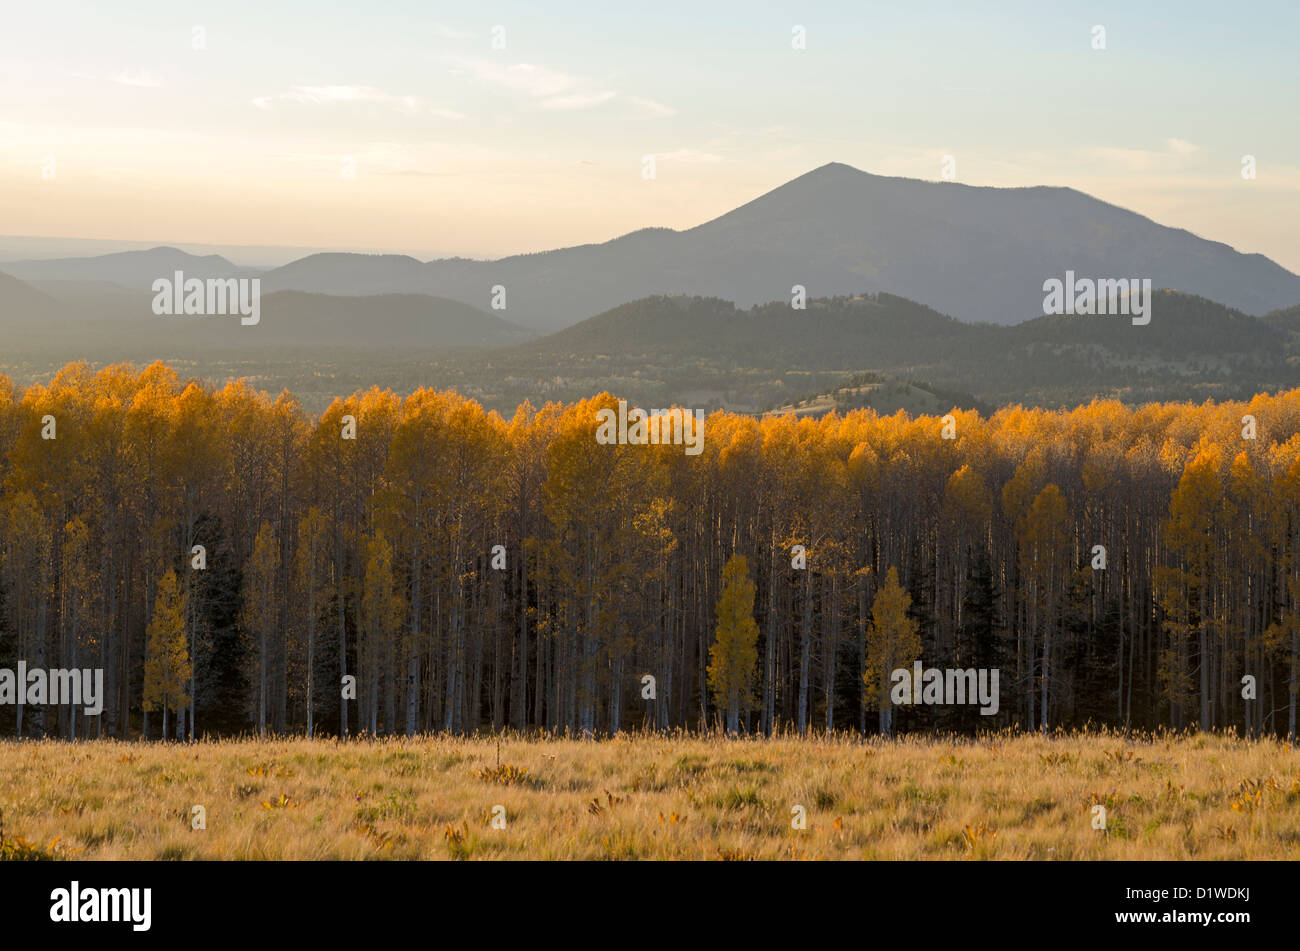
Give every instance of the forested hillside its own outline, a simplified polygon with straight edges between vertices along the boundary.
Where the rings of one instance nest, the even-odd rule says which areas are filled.
[[[876,694],[867,695],[862,675],[882,654],[868,623],[907,601],[893,590],[877,599],[892,568],[909,598],[926,666],[1000,668],[1000,712],[985,718],[972,707],[899,708],[895,730],[1053,727],[1097,723],[1293,732],[1300,637],[1300,390],[1239,403],[1127,407],[1106,401],[1066,412],[1008,407],[985,419],[968,411],[942,419],[831,413],[819,419],[709,415],[700,456],[678,446],[598,445],[595,413],[616,403],[610,395],[499,416],[451,392],[358,392],[312,418],[286,393],[274,399],[237,383],[205,389],[158,363],[142,371],[69,366],[47,385],[20,391],[0,380],[0,666],[104,667],[108,697],[101,718],[53,708],[0,706],[0,729],[10,735],[146,735],[249,731],[398,732],[538,727],[600,734],[644,725],[693,728],[720,722],[719,684],[750,683],[739,703],[739,729],[878,729]],[[1255,677],[1258,699],[1244,699],[1242,677]],[[723,604],[727,649],[714,651]],[[751,582],[754,639],[747,642],[748,587]],[[643,699],[645,675],[655,677],[655,699]],[[355,698],[343,702],[345,677],[355,677]],[[753,670],[726,670],[749,655]]]
[[[1300,366],[1288,358],[1287,329],[1196,296],[1170,291],[1155,291],[1150,325],[1134,326],[1128,316],[1042,316],[1009,327],[968,323],[887,293],[810,299],[805,310],[794,310],[787,299],[743,309],[725,300],[695,297],[654,297],[632,302],[543,338],[462,361],[466,382],[485,400],[506,392],[516,399],[545,392],[548,398],[571,399],[607,388],[640,399],[682,399],[684,394],[717,399],[723,408],[749,410],[784,404],[792,397],[831,390],[851,374],[871,371],[967,394],[994,405],[1023,401],[1053,407],[1083,404],[1100,395],[1132,403],[1158,400],[1249,399],[1254,393],[1300,385]]]

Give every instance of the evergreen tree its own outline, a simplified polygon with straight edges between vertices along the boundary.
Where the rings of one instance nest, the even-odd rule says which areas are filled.
[[[194,664],[196,686],[195,709],[197,725],[202,732],[220,735],[244,732],[252,722],[247,696],[248,687],[245,672],[247,648],[239,633],[242,581],[241,574],[230,550],[223,521],[219,516],[205,515],[196,523],[196,534],[207,542],[207,569],[195,572],[191,588],[196,627]]]
[[[954,666],[963,669],[999,670],[999,712],[1016,709],[1014,696],[1008,689],[1013,684],[1005,669],[1006,651],[999,608],[999,593],[987,550],[981,547],[973,555],[971,572],[962,603],[961,622],[957,629]],[[991,728],[996,717],[983,716],[975,706],[958,708],[957,726],[962,729],[972,731]]]

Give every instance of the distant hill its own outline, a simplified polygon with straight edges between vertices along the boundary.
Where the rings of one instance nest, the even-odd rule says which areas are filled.
[[[22,335],[0,340],[0,346],[12,355],[34,345],[44,352],[61,346],[73,358],[99,358],[105,351],[120,359],[133,354],[155,354],[161,346],[180,358],[190,358],[212,348],[255,351],[278,345],[306,350],[327,348],[400,351],[407,348],[434,349],[508,346],[535,336],[492,314],[455,301],[423,295],[390,294],[358,297],[341,297],[292,291],[261,294],[260,323],[244,327],[237,316],[157,316],[152,312],[152,293],[125,290],[120,285],[89,282],[43,282],[59,299],[11,276],[0,273],[0,325],[23,325]]]
[[[426,265],[415,258],[405,255],[322,252],[305,257],[269,271],[263,275],[263,290],[299,289],[346,296],[377,294],[388,292],[410,292],[433,293],[430,282],[426,281]],[[489,289],[468,302],[475,306],[488,307]]]
[[[1011,327],[965,323],[898,295],[882,293],[809,300],[805,310],[795,310],[787,302],[774,302],[745,309],[716,298],[659,296],[626,304],[526,345],[523,349],[551,354],[704,355],[731,356],[744,365],[855,365],[863,363],[932,362],[939,356],[968,358],[975,351],[981,361],[1017,348],[1033,348],[1040,345],[1109,350],[1114,359],[1157,354],[1172,358],[1201,353],[1259,353],[1275,347],[1285,338],[1278,326],[1197,296],[1160,290],[1154,293],[1152,323],[1135,327],[1127,316],[1045,315]]]
[[[857,409],[870,409],[880,415],[892,415],[902,410],[910,415],[942,415],[954,408],[977,411],[987,416],[993,408],[969,394],[945,391],[923,382],[894,380],[876,373],[858,374],[830,390],[790,402],[765,412],[764,416],[791,415],[816,418],[833,411],[843,414]]]
[[[605,354],[609,359],[628,360],[642,354],[657,360],[675,358],[687,361],[703,357],[748,366],[794,366],[847,368],[861,364],[865,356],[884,364],[912,358],[926,342],[939,338],[962,338],[972,333],[970,326],[906,298],[884,294],[810,300],[805,310],[795,310],[782,301],[745,309],[725,299],[662,295],[628,303],[526,345],[523,350],[560,356]]]
[[[501,346],[531,339],[534,335],[494,315],[453,300],[424,295],[392,294],[358,297],[342,297],[291,291],[263,294],[260,324],[245,328],[233,317],[220,330],[221,341],[234,344],[319,346],[400,349],[410,347],[468,348]],[[180,321],[172,320],[177,333],[187,332]]]
[[[1286,331],[1300,331],[1300,303],[1290,307],[1273,311],[1265,315],[1262,319],[1265,323]]]
[[[527,385],[547,394],[585,391],[607,379],[662,400],[692,393],[701,401],[751,410],[791,404],[809,394],[827,393],[851,374],[872,371],[900,381],[918,381],[995,405],[1014,400],[1054,406],[1085,402],[1099,396],[1125,400],[1235,398],[1300,383],[1300,367],[1287,359],[1288,333],[1267,322],[1197,296],[1161,290],[1153,296],[1151,324],[1135,327],[1127,317],[1047,316],[1012,326],[964,323],[906,299],[883,293],[809,301],[807,310],[795,311],[784,301],[745,309],[715,298],[655,297],[627,304],[546,337],[478,359],[482,370],[465,366],[466,377],[477,380],[490,359],[493,374],[509,376],[523,396]]]
[[[7,325],[37,323],[58,318],[62,314],[62,309],[57,301],[45,293],[10,275],[0,272],[0,329]]]
[[[713,297],[658,295],[627,303],[541,338],[492,312],[431,295],[389,294],[346,297],[291,291],[263,292],[260,325],[245,327],[234,317],[153,316],[150,294],[96,281],[42,281],[40,287],[0,274],[0,372],[28,381],[70,360],[150,362],[161,357],[190,372],[217,379],[248,375],[273,391],[286,386],[312,400],[375,384],[405,391],[419,385],[453,387],[507,413],[521,401],[573,400],[607,389],[658,406],[669,400],[697,407],[759,412],[777,406],[812,412],[805,400],[851,408],[860,397],[876,408],[928,409],[933,401],[992,406],[1016,401],[1057,407],[1109,396],[1127,401],[1248,397],[1258,392],[1300,386],[1300,308],[1291,307],[1257,318],[1195,295],[1160,290],[1153,296],[1151,324],[1135,327],[1127,317],[1047,316],[1010,326],[962,322],[925,305],[886,292],[810,299],[802,311],[781,300],[747,308]],[[876,373],[884,383],[837,394],[848,377]]]
[[[148,292],[155,279],[170,278],[177,269],[183,271],[186,277],[257,277],[261,272],[255,269],[239,267],[220,255],[196,256],[172,247],[158,247],[149,250],[127,251],[95,256],[13,261],[0,264],[0,270],[26,281],[108,282],[125,288]]]
[[[790,297],[793,285],[804,285],[810,297],[830,297],[865,291],[897,294],[963,320],[1012,324],[1042,313],[1043,282],[1071,270],[1080,278],[1150,278],[1154,286],[1199,295],[1255,316],[1300,301],[1300,278],[1260,254],[1244,254],[1064,187],[992,188],[871,175],[838,162],[812,171],[724,215],[689,230],[644,229],[607,242],[487,261],[448,259],[425,263],[400,255],[315,254],[265,273],[266,289],[296,289],[336,294],[411,292],[434,294],[488,308],[493,286],[506,287],[508,320],[540,330],[560,329],[634,299],[663,294],[719,297],[745,307]]]

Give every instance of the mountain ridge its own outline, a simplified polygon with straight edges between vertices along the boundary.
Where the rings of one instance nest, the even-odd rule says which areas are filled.
[[[1256,315],[1300,302],[1300,278],[1260,253],[1246,253],[1067,187],[1042,185],[1005,188],[874,175],[835,161],[809,171],[721,215],[687,229],[641,228],[606,241],[485,261],[437,259],[408,267],[398,279],[403,285],[485,307],[494,286],[505,286],[512,321],[544,331],[559,329],[626,302],[657,294],[681,293],[725,298],[745,307],[790,296],[793,285],[802,283],[810,296],[825,297],[864,290],[897,294],[968,321],[1015,323],[1041,313],[1043,281],[1070,269],[1081,275],[1151,278],[1155,286],[1193,293]],[[265,275],[269,287],[311,282],[326,293],[341,289],[336,275],[280,268]]]
[[[240,268],[219,255],[195,256],[168,247],[83,258],[26,260],[0,266],[18,278],[49,281],[112,281],[135,288],[180,267],[194,277],[260,276],[264,292],[291,290],[350,297],[405,293],[447,298],[483,310],[493,309],[494,287],[506,289],[506,308],[498,313],[514,324],[543,333],[561,329],[625,303],[664,293],[719,297],[744,307],[789,298],[798,284],[813,298],[863,292],[895,294],[969,322],[1017,323],[1042,313],[1043,282],[1071,270],[1081,277],[1150,278],[1155,286],[1197,295],[1256,316],[1300,303],[1300,277],[1258,252],[1245,253],[1066,186],[995,187],[872,174],[841,162],[828,162],[690,229],[646,227],[603,241],[487,260],[452,257],[428,260],[392,253],[318,252],[266,271]]]

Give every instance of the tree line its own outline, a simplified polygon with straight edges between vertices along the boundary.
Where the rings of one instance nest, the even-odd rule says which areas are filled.
[[[1066,411],[1010,407],[987,416],[956,410],[945,419],[857,411],[818,418],[711,413],[698,457],[674,445],[599,445],[596,412],[617,405],[609,393],[566,405],[522,406],[508,419],[452,392],[359,391],[312,417],[286,392],[272,398],[239,380],[220,387],[187,380],[160,362],[144,369],[69,364],[48,383],[20,391],[0,377],[0,667],[103,668],[106,695],[102,715],[50,704],[0,705],[0,732],[24,736],[192,737],[253,732],[358,735],[539,729],[597,736],[634,728],[727,728],[740,731],[1046,729],[1096,724],[1295,733],[1300,651],[1300,390],[1233,403],[1123,405],[1109,400]],[[916,660],[931,668],[998,668],[1002,702],[991,718],[970,706],[891,706],[887,668]]]

